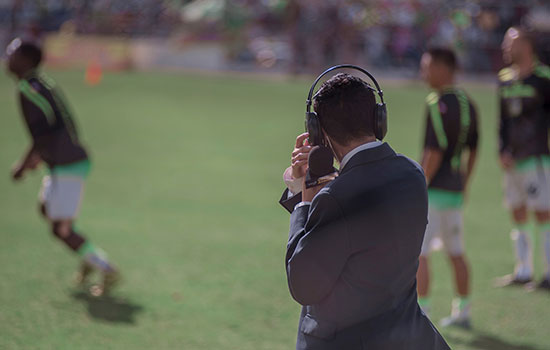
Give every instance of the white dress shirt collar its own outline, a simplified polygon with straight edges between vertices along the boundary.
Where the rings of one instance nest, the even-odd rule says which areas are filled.
[[[357,147],[352,150],[345,155],[340,164],[340,172],[353,156],[362,151],[365,150],[377,147],[383,144],[381,141],[377,140],[369,142],[368,142]]]

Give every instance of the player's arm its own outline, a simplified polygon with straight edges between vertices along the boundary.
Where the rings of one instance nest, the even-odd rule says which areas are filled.
[[[25,172],[30,169],[34,169],[38,166],[41,161],[40,157],[37,152],[35,148],[31,146],[25,153],[21,160],[15,164],[12,170],[12,177],[14,180],[18,180],[22,178]]]
[[[424,147],[421,163],[426,179],[428,185],[433,179],[440,167],[443,159],[444,151],[447,146],[447,140],[444,132],[441,115],[433,107],[428,110],[427,116]],[[434,118],[436,119],[434,127]]]
[[[443,153],[440,149],[430,148],[424,148],[421,164],[422,168],[424,169],[424,173],[426,178],[426,182],[429,184],[439,169],[441,165],[443,157]]]
[[[550,68],[545,66],[544,73],[544,79],[542,80],[541,93],[543,100],[543,106],[546,116],[546,117],[548,128],[550,128]]]
[[[468,153],[468,159],[466,165],[466,169],[464,179],[464,186],[465,192],[470,182],[471,176],[472,173],[477,159],[477,149],[470,149]]]
[[[499,97],[500,101],[500,109],[499,116],[500,114],[499,131],[499,156],[501,167],[504,169],[508,169],[512,167],[514,163],[513,158],[509,149],[508,135],[509,125],[509,118],[507,114],[507,111],[503,97]]]
[[[477,150],[479,138],[478,123],[477,112],[475,108],[473,108],[471,115],[472,116],[471,125],[466,142],[466,146],[467,146],[469,150],[468,155],[464,177],[464,188],[466,192],[470,181],[477,158]]]
[[[41,161],[38,150],[45,141],[46,143],[48,138],[53,132],[53,119],[54,121],[53,111],[47,109],[43,103],[38,103],[34,97],[22,93],[20,96],[21,109],[28,126],[32,139],[32,144],[24,154],[20,161],[16,163],[12,170],[12,176],[14,180],[21,179],[27,170],[36,168]]]

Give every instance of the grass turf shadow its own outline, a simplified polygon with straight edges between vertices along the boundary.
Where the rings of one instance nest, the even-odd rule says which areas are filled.
[[[89,315],[94,318],[110,322],[118,323],[135,324],[135,314],[143,310],[143,306],[130,302],[127,300],[110,296],[95,297],[82,291],[72,293],[73,298],[86,304]]]
[[[452,344],[459,345],[466,345],[470,347],[474,348],[478,350],[544,350],[544,349],[528,345],[515,343],[515,344],[507,342],[492,335],[480,332],[474,332],[473,339],[469,340],[460,339],[459,337],[445,336],[445,339],[449,340]]]

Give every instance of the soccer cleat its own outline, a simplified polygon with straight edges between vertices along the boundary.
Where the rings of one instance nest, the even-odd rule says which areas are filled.
[[[451,315],[441,320],[440,323],[441,327],[448,327],[452,326],[459,327],[465,329],[471,329],[471,323],[470,319],[471,309],[471,304],[466,297],[453,298],[452,305]]]
[[[443,328],[450,327],[452,326],[462,328],[468,330],[472,329],[471,325],[471,321],[469,317],[468,316],[456,315],[452,315],[442,319],[440,322],[440,326]]]
[[[121,277],[119,272],[115,269],[105,274],[103,282],[104,290],[107,291],[113,288],[116,284],[120,282]]]
[[[515,286],[526,285],[532,281],[532,277],[523,278],[513,275],[504,275],[506,276],[499,277],[495,279],[494,284],[495,287],[502,287]]]
[[[82,286],[86,283],[89,276],[93,271],[93,267],[91,265],[84,261],[82,261],[80,265],[79,269],[75,275],[75,281],[77,285]]]
[[[545,278],[539,282],[536,286],[537,289],[541,290],[545,290],[550,291],[550,278]]]
[[[121,279],[121,275],[118,271],[113,269],[111,271],[104,273],[102,283],[95,285],[90,288],[90,293],[94,296],[98,297],[107,295],[112,289],[115,285],[119,283]]]

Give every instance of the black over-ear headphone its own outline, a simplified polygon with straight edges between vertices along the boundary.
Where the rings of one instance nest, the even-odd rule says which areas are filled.
[[[380,140],[384,138],[387,132],[387,112],[386,105],[383,98],[383,92],[373,75],[366,70],[358,66],[349,64],[340,64],[327,69],[320,75],[316,79],[310,89],[306,103],[306,131],[309,132],[309,143],[312,145],[323,145],[323,136],[321,126],[318,115],[313,111],[311,111],[311,106],[318,93],[313,95],[314,90],[317,84],[324,76],[330,72],[338,69],[347,68],[357,70],[367,75],[374,84],[376,88],[376,90],[367,85],[369,88],[377,93],[380,99],[380,103],[376,103],[374,113],[374,123],[373,128],[375,137]]]

